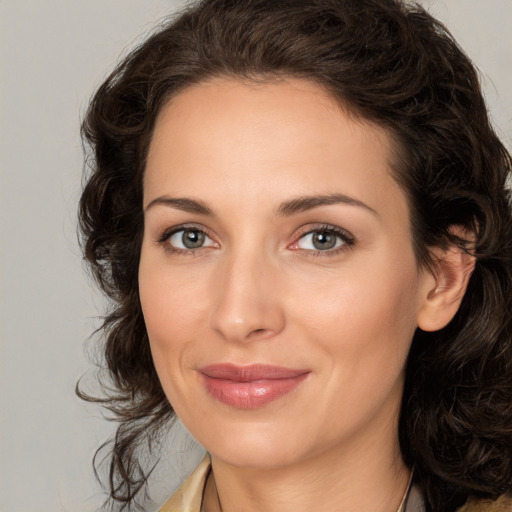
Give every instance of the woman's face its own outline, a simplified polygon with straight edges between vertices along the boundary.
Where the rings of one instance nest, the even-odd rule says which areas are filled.
[[[254,85],[220,78],[187,88],[167,104],[158,118],[149,151],[144,183],[145,227],[139,271],[140,296],[155,365],[165,393],[180,418],[196,438],[214,456],[237,466],[274,467],[296,463],[336,449],[347,451],[357,446],[396,442],[396,429],[402,393],[405,361],[432,276],[419,270],[413,253],[407,199],[390,174],[392,144],[384,129],[351,116],[317,85],[298,79]]]

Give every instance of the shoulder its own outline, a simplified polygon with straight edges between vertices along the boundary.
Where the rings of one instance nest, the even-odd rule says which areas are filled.
[[[482,499],[470,498],[466,504],[463,507],[459,508],[457,512],[512,512],[512,497],[503,496],[494,501],[486,499]]]

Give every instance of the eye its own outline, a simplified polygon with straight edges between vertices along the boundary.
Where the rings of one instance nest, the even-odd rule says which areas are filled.
[[[169,234],[162,237],[161,241],[169,244],[173,249],[182,250],[192,250],[207,247],[216,247],[217,245],[205,232],[200,229],[191,227],[177,230],[174,231]]]
[[[310,251],[325,252],[339,249],[345,246],[349,246],[353,244],[353,238],[346,233],[338,229],[327,227],[309,231],[301,236],[291,248]]]

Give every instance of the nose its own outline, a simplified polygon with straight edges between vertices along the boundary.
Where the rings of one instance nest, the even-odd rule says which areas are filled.
[[[210,326],[227,341],[234,342],[245,342],[271,338],[283,330],[285,325],[285,316],[281,296],[279,271],[275,264],[265,260],[262,254],[244,254],[232,255],[223,262],[214,279],[215,299],[210,315]]]

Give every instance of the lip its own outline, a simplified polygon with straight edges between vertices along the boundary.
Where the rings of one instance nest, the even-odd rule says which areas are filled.
[[[198,370],[201,376],[207,391],[212,397],[225,404],[234,407],[244,409],[252,409],[261,407],[280,398],[296,389],[311,373],[309,369],[294,369],[271,365],[257,364],[246,366],[240,366],[227,363],[204,366]]]

